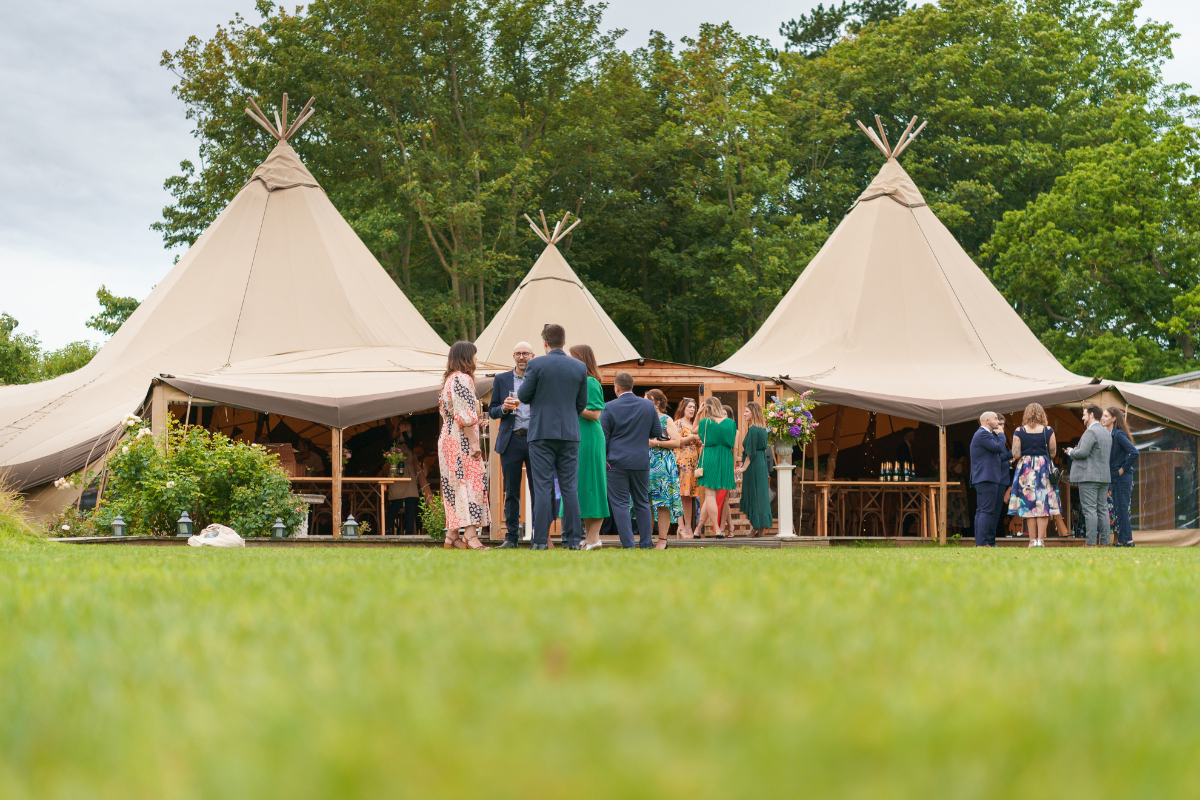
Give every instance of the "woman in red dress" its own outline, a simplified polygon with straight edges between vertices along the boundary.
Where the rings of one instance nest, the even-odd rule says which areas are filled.
[[[460,341],[451,347],[439,401],[441,428],[438,442],[441,494],[446,516],[447,532],[444,548],[487,550],[477,537],[477,531],[490,521],[485,486],[485,463],[482,457],[479,433],[480,416],[474,381],[476,346],[470,342]],[[461,538],[457,532],[461,529],[465,531]]]

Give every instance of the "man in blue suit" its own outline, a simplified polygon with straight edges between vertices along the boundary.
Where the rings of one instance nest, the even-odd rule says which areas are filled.
[[[562,351],[566,341],[565,328],[556,324],[547,324],[542,333],[546,355],[530,361],[525,371],[525,378],[518,391],[518,399],[531,407],[528,434],[529,457],[532,465],[534,505],[534,529],[533,550],[547,550],[554,503],[554,480],[557,475],[563,503],[562,526],[563,541],[568,549],[580,549],[582,523],[577,492],[578,457],[580,436],[579,415],[587,406],[587,374],[585,364]]]
[[[975,542],[977,547],[995,547],[995,534],[1006,481],[1001,466],[1001,457],[1006,450],[1004,437],[999,432],[999,416],[989,410],[980,416],[980,426],[973,436],[970,448],[971,482],[976,491],[977,509],[974,522]]]
[[[519,341],[514,347],[513,357],[515,365],[513,370],[495,375],[489,412],[491,417],[500,420],[495,449],[500,458],[505,492],[504,512],[506,528],[505,542],[495,549],[518,548],[519,532],[520,497],[522,485],[521,474],[523,466],[532,485],[533,471],[529,456],[528,430],[530,423],[530,407],[512,396],[524,382],[527,366],[534,355],[531,344]]]
[[[649,498],[649,458],[650,440],[661,438],[661,428],[658,413],[652,401],[638,397],[632,392],[633,380],[629,373],[619,373],[615,379],[616,400],[606,404],[601,416],[602,429],[606,440],[607,470],[607,487],[610,510],[623,547],[628,549],[635,547],[629,504],[632,497],[637,522],[640,548],[653,549],[651,533],[653,516]]]

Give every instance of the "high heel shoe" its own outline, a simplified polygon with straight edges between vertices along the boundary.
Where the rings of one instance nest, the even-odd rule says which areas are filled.
[[[483,545],[477,536],[467,538],[464,547],[471,550],[489,550],[492,548]]]

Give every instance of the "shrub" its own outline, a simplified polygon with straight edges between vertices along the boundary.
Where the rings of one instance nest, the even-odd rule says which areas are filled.
[[[425,497],[419,498],[419,514],[422,526],[427,534],[435,540],[445,539],[446,518],[444,506],[439,495],[430,495],[432,502],[427,502]]]
[[[89,511],[82,511],[71,505],[61,512],[46,519],[45,524],[47,535],[54,537],[87,537],[108,535],[110,532],[108,528],[101,529],[97,527],[96,520],[94,513]]]
[[[39,540],[38,532],[34,525],[30,522],[24,509],[24,502],[22,496],[17,492],[9,488],[0,479],[0,542],[7,541],[24,541],[29,542]]]
[[[279,466],[277,458],[261,446],[242,443],[198,427],[184,427],[170,419],[167,434],[156,438],[133,417],[128,435],[108,460],[108,481],[103,498],[93,517],[97,528],[107,529],[112,519],[119,513],[125,521],[129,535],[173,533],[179,516],[186,510],[198,530],[211,523],[225,524],[244,536],[268,535],[276,518],[281,518],[289,530],[296,528],[302,517],[303,503],[292,494],[288,476]]]

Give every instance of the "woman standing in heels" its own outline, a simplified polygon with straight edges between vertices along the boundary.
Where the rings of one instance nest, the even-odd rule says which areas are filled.
[[[752,537],[758,537],[773,524],[770,502],[769,474],[767,460],[768,438],[764,411],[759,403],[752,401],[746,404],[745,413],[748,425],[742,444],[743,462],[735,471],[742,479],[740,510],[747,517],[752,529]]]
[[[444,548],[490,550],[480,542],[476,532],[490,521],[485,488],[485,466],[481,450],[479,435],[480,413],[474,383],[476,345],[461,340],[450,348],[443,386],[439,398],[441,428],[438,443],[441,492],[448,530]],[[460,538],[457,531],[464,528],[464,535]]]
[[[1009,503],[1009,515],[1021,517],[1030,540],[1028,547],[1042,547],[1047,533],[1050,517],[1060,513],[1058,496],[1050,481],[1050,470],[1057,445],[1054,430],[1047,425],[1047,418],[1043,406],[1032,402],[1025,409],[1022,426],[1013,431],[1012,454],[1015,467]]]
[[[703,448],[699,459],[697,484],[705,488],[704,501],[695,527],[698,531],[706,521],[715,528],[717,538],[725,538],[717,504],[717,491],[730,491],[736,486],[733,467],[733,450],[737,433],[736,423],[728,418],[720,401],[715,397],[709,397],[704,402],[701,409],[697,433],[701,439]]]
[[[678,527],[680,538],[692,538],[693,510],[693,498],[704,491],[697,491],[695,469],[699,455],[699,437],[695,435],[696,425],[697,404],[694,399],[685,397],[679,403],[674,421],[680,435],[680,445],[675,452],[679,476],[679,485],[683,515]]]
[[[669,438],[665,440],[650,440],[649,467],[649,486],[650,504],[657,516],[658,528],[658,541],[655,549],[666,549],[670,524],[678,522],[682,515],[678,470],[675,453],[680,441],[680,435],[673,421],[667,413],[669,403],[664,393],[658,389],[651,389],[644,394],[645,398],[653,402],[659,414],[659,420],[662,430]]]
[[[570,355],[584,364],[587,371],[587,407],[580,415],[580,442],[578,460],[577,494],[585,536],[584,550],[601,548],[600,530],[604,520],[610,513],[607,495],[606,478],[606,443],[599,419],[605,406],[598,368],[592,347],[586,345],[577,345],[570,348]]]

